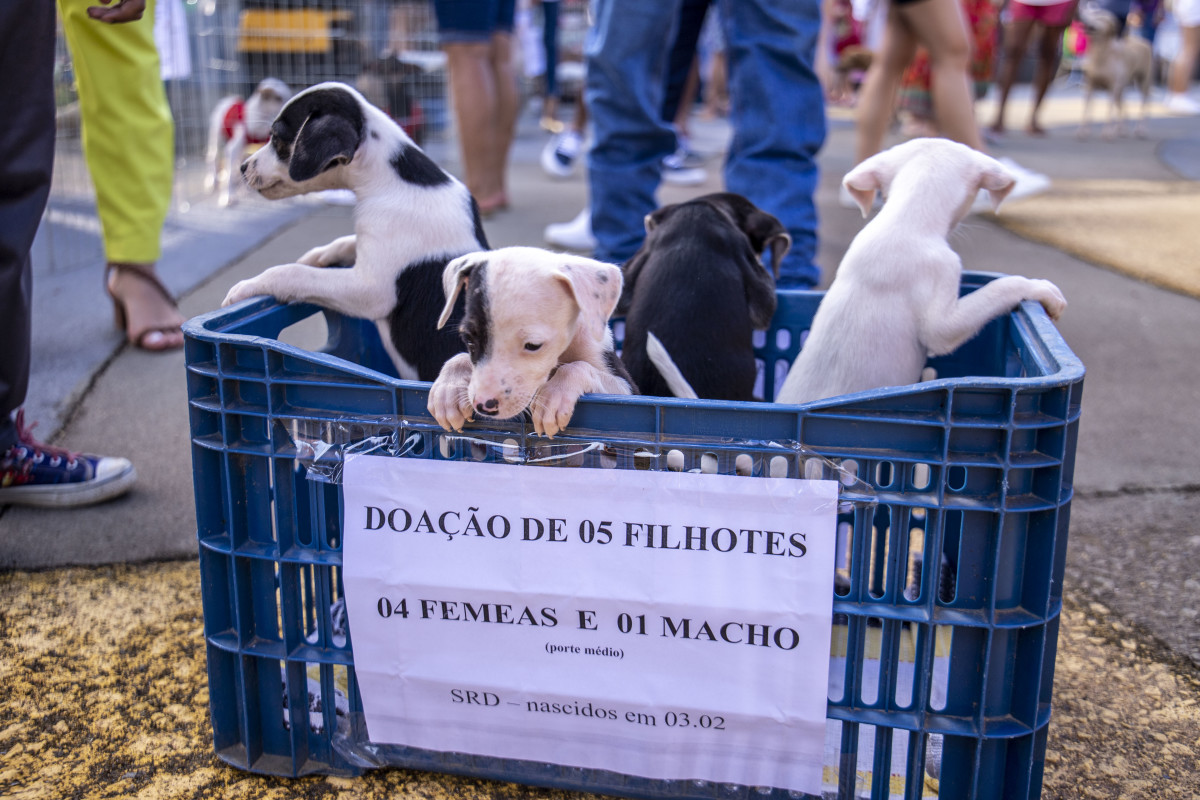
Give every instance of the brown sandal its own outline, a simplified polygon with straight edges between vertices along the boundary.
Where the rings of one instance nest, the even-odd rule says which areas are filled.
[[[105,288],[112,301],[116,327],[124,332],[129,343],[140,349],[153,352],[172,350],[182,347],[183,341],[180,335],[178,342],[172,341],[172,334],[179,334],[182,322],[169,322],[146,325],[138,330],[130,330],[128,326],[130,319],[126,299],[118,296],[113,290],[114,283],[118,275],[133,276],[154,289],[178,315],[178,307],[174,298],[155,273],[154,264],[136,263],[118,263],[108,262],[105,271]]]

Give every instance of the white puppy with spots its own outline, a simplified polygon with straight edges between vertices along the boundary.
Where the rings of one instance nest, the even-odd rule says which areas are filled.
[[[552,437],[567,426],[582,394],[636,394],[634,384],[616,354],[608,321],[622,292],[622,273],[618,267],[582,257],[525,247],[513,247],[461,256],[448,264],[443,274],[446,302],[438,326],[445,326],[461,292],[467,300],[459,329],[468,351],[449,359],[429,391],[428,409],[445,430],[459,430],[476,415],[495,419],[511,419],[529,408],[536,434]]]
[[[896,146],[863,161],[842,180],[866,217],[878,191],[887,199],[882,208],[853,239],[813,319],[810,331],[775,400],[780,403],[802,403],[879,388],[918,382],[928,357],[948,354],[979,333],[985,324],[1029,299],[1041,303],[1050,317],[1056,319],[1068,305],[1060,290],[1050,281],[1013,275],[1001,277],[960,298],[962,263],[946,237],[969,212],[979,191],[988,192],[995,209],[1012,190],[1016,178],[999,162],[962,144],[939,138],[918,138]]]
[[[219,205],[228,206],[234,203],[234,171],[241,162],[248,146],[265,144],[270,139],[272,123],[293,93],[289,85],[275,78],[265,78],[246,99],[236,95],[229,95],[220,100],[210,116],[206,161],[205,189],[210,192],[217,192]]]
[[[462,342],[453,330],[439,331],[435,326],[443,302],[442,271],[449,261],[464,254],[488,249],[477,205],[465,186],[430,159],[386,113],[368,103],[357,91],[341,83],[323,83],[295,94],[272,123],[270,142],[243,163],[242,172],[249,187],[268,199],[286,198],[327,189],[351,189],[355,194],[354,233],[308,251],[295,262],[274,266],[233,286],[222,303],[227,306],[259,295],[270,295],[282,302],[311,302],[346,315],[374,321],[400,378],[432,381],[448,358],[462,351]],[[327,267],[353,264],[345,270]]]

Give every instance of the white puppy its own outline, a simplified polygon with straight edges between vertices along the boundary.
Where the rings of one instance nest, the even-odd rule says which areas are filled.
[[[242,160],[248,145],[264,145],[270,138],[271,124],[293,92],[287,84],[275,78],[266,78],[260,82],[247,99],[237,95],[226,96],[220,100],[210,116],[206,163],[205,189],[210,192],[218,191],[218,202],[222,207],[232,204],[234,183],[233,172]]]
[[[460,332],[468,350],[448,360],[429,392],[428,410],[445,430],[458,430],[476,414],[495,419],[509,419],[530,408],[535,432],[551,437],[567,426],[579,397],[585,393],[632,394],[635,389],[614,349],[612,334],[607,323],[621,294],[622,276],[620,268],[582,257],[523,247],[513,247],[463,256],[447,264],[443,276],[447,302],[437,326],[445,326],[460,292],[467,296]]]
[[[258,295],[271,295],[283,302],[311,302],[352,317],[374,320],[400,377],[432,382],[447,359],[464,349],[455,330],[438,331],[436,323],[445,299],[441,276],[446,263],[463,254],[488,249],[476,203],[464,185],[436,165],[391,118],[344,83],[323,83],[296,94],[273,122],[270,144],[258,151],[241,166],[248,185],[270,200],[326,189],[352,189],[357,199],[354,216],[355,233],[304,253],[297,263],[275,266],[230,288],[224,306]],[[325,268],[353,263],[350,269]]]
[[[961,260],[947,242],[947,236],[969,211],[979,190],[987,190],[996,208],[1012,189],[1015,179],[999,162],[966,146],[945,139],[923,138],[907,142],[865,160],[845,176],[843,183],[867,216],[877,190],[887,198],[882,208],[854,239],[815,315],[808,337],[775,400],[781,403],[804,403],[844,394],[917,382],[929,356],[946,355],[977,334],[986,323],[1029,299],[1039,301],[1053,319],[1067,307],[1062,293],[1050,281],[1014,276],[1001,277],[960,298]]]

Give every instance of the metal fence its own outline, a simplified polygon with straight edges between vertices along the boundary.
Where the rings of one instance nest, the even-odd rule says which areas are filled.
[[[452,127],[447,99],[444,56],[437,47],[436,25],[429,0],[157,0],[155,34],[163,64],[163,76],[175,124],[176,172],[170,215],[174,218],[215,204],[215,197],[204,188],[205,154],[212,110],[226,94],[246,96],[263,77],[281,78],[295,90],[330,79],[357,85],[374,104],[389,110],[405,102],[404,120],[416,139],[424,141],[446,136]],[[36,255],[50,272],[60,272],[103,261],[93,187],[82,155],[79,112],[71,56],[60,33],[56,62],[57,140],[54,181]]]

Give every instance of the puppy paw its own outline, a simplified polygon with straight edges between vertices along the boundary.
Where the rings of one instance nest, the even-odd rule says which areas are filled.
[[[237,303],[252,297],[264,295],[270,293],[263,290],[258,284],[257,280],[252,278],[238,282],[231,288],[222,302],[222,307],[226,307]]]
[[[561,364],[554,376],[536,392],[529,406],[536,434],[552,438],[568,426],[579,398],[584,392],[581,388],[581,376],[576,374],[575,364]]]
[[[428,392],[427,409],[442,428],[448,431],[461,431],[465,423],[473,419],[473,409],[470,401],[468,388],[471,374],[471,363],[467,354],[460,354],[446,363]]]
[[[577,399],[565,394],[539,391],[531,403],[530,408],[535,433],[551,438],[567,427],[573,414]]]
[[[1067,306],[1067,302],[1061,290],[1054,284],[1048,280],[1036,279],[1032,281],[1031,298],[1041,303],[1051,320],[1057,320],[1065,310]]]
[[[355,235],[340,238],[326,245],[313,248],[305,253],[298,259],[298,263],[313,267],[346,266],[352,265],[355,261],[356,239]]]

